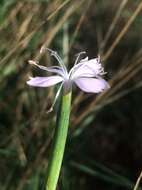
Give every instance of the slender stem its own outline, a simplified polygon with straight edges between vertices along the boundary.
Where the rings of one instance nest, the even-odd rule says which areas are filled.
[[[46,190],[55,190],[56,188],[60,172],[63,158],[65,147],[67,136],[68,128],[69,124],[69,120],[71,103],[71,92],[68,93],[62,96],[61,109],[59,110],[60,112],[57,118],[57,125],[55,131],[55,135],[53,140],[53,144],[51,156],[49,160],[48,171],[47,177]]]

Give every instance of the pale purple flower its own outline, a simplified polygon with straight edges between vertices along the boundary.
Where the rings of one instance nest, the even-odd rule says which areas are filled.
[[[78,56],[73,67],[71,68],[69,72],[68,71],[59,55],[54,51],[51,50],[47,48],[42,49],[42,47],[41,52],[45,49],[49,50],[52,56],[54,56],[57,60],[59,64],[59,66],[55,66],[47,67],[39,65],[34,61],[30,61],[28,62],[35,65],[39,68],[46,71],[54,73],[54,75],[53,76],[41,77],[30,77],[30,80],[26,82],[28,85],[38,87],[47,87],[55,85],[59,83],[61,83],[65,91],[67,91],[71,89],[73,83],[75,83],[82,91],[90,93],[99,93],[111,87],[109,85],[102,77],[105,73],[103,68],[100,62],[100,57],[88,60],[88,57],[79,61],[80,54],[86,52],[81,52]]]

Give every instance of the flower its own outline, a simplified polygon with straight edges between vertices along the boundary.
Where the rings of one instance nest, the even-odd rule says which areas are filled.
[[[99,93],[110,88],[110,87],[107,81],[102,78],[102,77],[105,73],[103,68],[100,62],[100,57],[88,60],[88,57],[84,58],[79,61],[80,55],[86,52],[83,52],[79,53],[76,60],[74,66],[70,69],[69,73],[67,70],[66,66],[65,66],[63,61],[58,54],[54,51],[48,48],[42,47],[40,51],[40,53],[47,49],[51,54],[51,56],[54,56],[57,60],[59,64],[59,66],[53,66],[47,67],[39,65],[38,65],[36,61],[30,60],[29,63],[34,65],[43,70],[54,73],[56,75],[45,77],[30,77],[30,80],[26,82],[28,85],[38,87],[48,87],[61,83],[61,85],[57,92],[53,103],[51,107],[48,112],[52,111],[63,85],[64,91],[65,93],[69,92],[71,89],[74,82],[82,91],[90,93]]]
[[[79,61],[79,58],[81,54],[86,52],[83,52],[79,53],[76,60],[74,66],[70,69],[69,73],[68,71],[59,55],[54,51],[50,49],[43,47],[42,47],[40,52],[42,53],[46,48],[51,54],[51,56],[54,56],[57,60],[59,64],[59,66],[55,66],[47,67],[39,65],[34,61],[30,60],[29,63],[34,65],[43,70],[54,73],[56,75],[44,77],[30,77],[30,80],[26,82],[28,85],[38,87],[47,87],[55,85],[59,83],[61,83],[64,88],[65,92],[71,89],[73,83],[75,83],[82,91],[90,93],[99,93],[109,88],[111,88],[110,87],[107,81],[102,78],[102,77],[105,73],[103,68],[100,62],[100,57],[88,60],[88,57],[84,58]]]
[[[56,74],[56,75],[45,77],[30,77],[30,80],[26,82],[28,85],[38,87],[47,87],[55,85],[59,83],[61,83],[61,85],[59,89],[56,94],[54,101],[49,111],[48,112],[52,111],[55,103],[58,97],[63,85],[64,91],[65,93],[69,92],[72,88],[72,84],[75,83],[82,91],[90,93],[97,93],[101,92],[110,88],[110,87],[107,81],[102,78],[102,77],[105,73],[103,68],[100,62],[100,57],[88,60],[88,57],[84,58],[79,61],[80,55],[86,52],[83,52],[79,53],[76,60],[74,66],[70,69],[69,73],[67,70],[66,66],[65,66],[63,61],[59,55],[54,51],[48,48],[42,47],[40,51],[40,53],[47,49],[51,54],[51,56],[54,56],[57,60],[59,64],[59,66],[55,66],[47,67],[40,65],[38,65],[36,61],[34,61],[30,60],[29,63],[34,65],[43,70],[46,71]]]

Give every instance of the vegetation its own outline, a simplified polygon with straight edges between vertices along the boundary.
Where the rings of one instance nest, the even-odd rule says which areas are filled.
[[[73,91],[71,116],[68,137],[62,169],[58,185],[58,190],[88,190],[92,189],[103,190],[110,190],[133,189],[137,179],[142,169],[142,125],[142,104],[141,100],[142,94],[142,77],[141,73],[142,67],[142,29],[141,25],[142,21],[142,0],[119,0],[117,1],[109,0],[31,0],[27,1],[9,0],[1,0],[0,3],[0,140],[0,190],[38,190],[44,189],[45,178],[51,147],[52,138],[54,133],[58,101],[53,112],[47,113],[54,100],[56,88],[30,88],[26,83],[30,75],[31,76],[43,75],[47,74],[28,64],[28,60],[38,60],[42,65],[49,66],[55,63],[48,53],[40,54],[40,49],[43,45],[59,52],[70,69],[73,65],[76,54],[82,51],[86,51],[89,58],[95,58],[99,53],[103,64],[107,73],[105,77],[111,85],[111,89],[99,95],[82,93],[78,88],[74,87]],[[139,183],[137,188],[141,189]]]

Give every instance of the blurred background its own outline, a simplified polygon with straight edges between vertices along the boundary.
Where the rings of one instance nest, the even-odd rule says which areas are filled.
[[[82,51],[86,51],[89,58],[93,58],[99,55],[107,73],[104,78],[110,82],[111,89],[99,95],[82,93],[76,86],[73,90],[73,95],[70,127],[63,165],[58,186],[58,190],[89,190],[93,189],[102,190],[116,190],[133,189],[137,179],[142,169],[142,68],[142,0],[66,0],[34,0],[24,1],[12,0],[1,0],[0,3],[0,190],[38,190],[43,188],[48,162],[53,134],[55,125],[57,104],[53,112],[47,113],[53,101],[57,88],[33,88],[28,86],[26,82],[30,76],[46,76],[46,73],[28,64],[28,60],[38,60],[41,65],[49,66],[57,64],[53,58],[51,58],[48,52],[40,55],[39,51],[43,45],[57,51],[64,60],[69,68],[73,66],[76,54]]]

